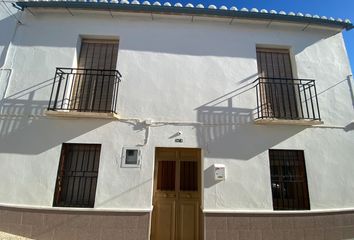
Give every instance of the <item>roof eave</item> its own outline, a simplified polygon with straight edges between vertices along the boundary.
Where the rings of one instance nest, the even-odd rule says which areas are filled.
[[[351,23],[336,21],[325,19],[302,16],[297,16],[257,12],[235,11],[218,9],[200,8],[178,7],[173,7],[149,5],[118,4],[117,3],[89,2],[43,1],[19,1],[15,3],[23,10],[26,8],[65,8],[86,9],[107,10],[111,10],[129,12],[142,12],[149,13],[172,14],[182,14],[203,16],[226,17],[246,19],[265,20],[273,20],[277,21],[298,23],[313,24],[324,26],[346,29],[348,31],[354,28],[354,25]]]

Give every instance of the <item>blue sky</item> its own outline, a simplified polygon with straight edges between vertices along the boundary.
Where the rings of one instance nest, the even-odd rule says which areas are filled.
[[[278,11],[283,10],[287,12],[291,11],[295,12],[309,13],[313,15],[316,14],[323,16],[346,19],[350,19],[353,24],[354,22],[354,0],[164,0],[160,0],[160,2],[168,1],[172,3],[180,2],[184,4],[189,2],[194,4],[201,3],[205,6],[212,4],[218,6],[224,5],[228,7],[235,6],[239,8],[245,7],[249,9],[255,7],[259,9],[264,8],[268,10],[273,9]],[[345,40],[348,53],[351,63],[352,73],[354,70],[354,28],[350,31],[345,31],[343,32]]]

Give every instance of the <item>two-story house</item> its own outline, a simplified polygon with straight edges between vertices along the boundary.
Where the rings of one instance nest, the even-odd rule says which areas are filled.
[[[15,14],[2,13],[0,23],[8,34],[0,36],[1,75],[0,90],[0,239],[148,239],[159,240],[220,239],[349,239],[354,237],[354,97],[350,66],[341,31],[354,28],[350,21],[314,15],[220,6],[186,5],[143,1],[79,1],[19,1],[10,8]]]

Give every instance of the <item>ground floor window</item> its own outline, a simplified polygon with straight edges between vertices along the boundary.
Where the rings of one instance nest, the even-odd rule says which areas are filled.
[[[273,201],[273,206],[274,210],[309,210],[310,208],[307,180],[304,156],[304,152],[301,150],[269,150],[270,167],[271,177],[271,185]]]
[[[53,206],[64,207],[85,207],[90,208],[94,207],[95,196],[97,181],[100,156],[101,146],[100,144],[70,144],[64,143],[62,147],[57,179]]]

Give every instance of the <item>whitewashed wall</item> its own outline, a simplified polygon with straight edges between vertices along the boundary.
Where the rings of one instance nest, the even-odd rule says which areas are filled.
[[[155,16],[154,21],[147,15],[116,15],[85,14],[76,10],[73,17],[67,13],[38,13],[34,16],[26,13],[23,19],[24,25],[19,26],[6,58],[5,67],[11,67],[12,73],[5,98],[1,99],[0,146],[0,203],[48,207],[52,205],[61,144],[65,142],[80,143],[102,143],[102,148],[95,208],[138,209],[151,209],[154,154],[155,147],[198,147],[203,149],[204,194],[204,210],[272,210],[268,149],[303,149],[305,153],[311,209],[354,208],[354,151],[353,110],[353,94],[347,77],[351,73],[341,33],[323,29],[309,28],[302,32],[303,26],[273,25],[267,28],[267,23],[250,24],[246,22],[229,24],[229,20],[203,19],[184,17],[167,17]],[[55,67],[74,67],[76,59],[79,36],[120,36],[118,68],[124,77],[119,90],[118,108],[121,118],[151,119],[162,123],[151,126],[147,135],[145,125],[135,125],[119,121],[91,119],[51,119],[43,116],[49,98]],[[321,115],[325,124],[336,128],[317,128],[293,126],[258,126],[253,123],[253,116],[256,105],[256,95],[251,83],[257,78],[256,44],[291,47],[294,69],[298,77],[316,79]],[[147,143],[143,148],[143,161],[140,169],[120,168],[120,156],[123,146],[142,145],[146,139]],[[225,182],[213,182],[210,166],[214,163],[226,164],[227,178]],[[183,143],[175,143],[172,136],[178,131],[182,131]],[[0,81],[0,88],[5,86]]]

